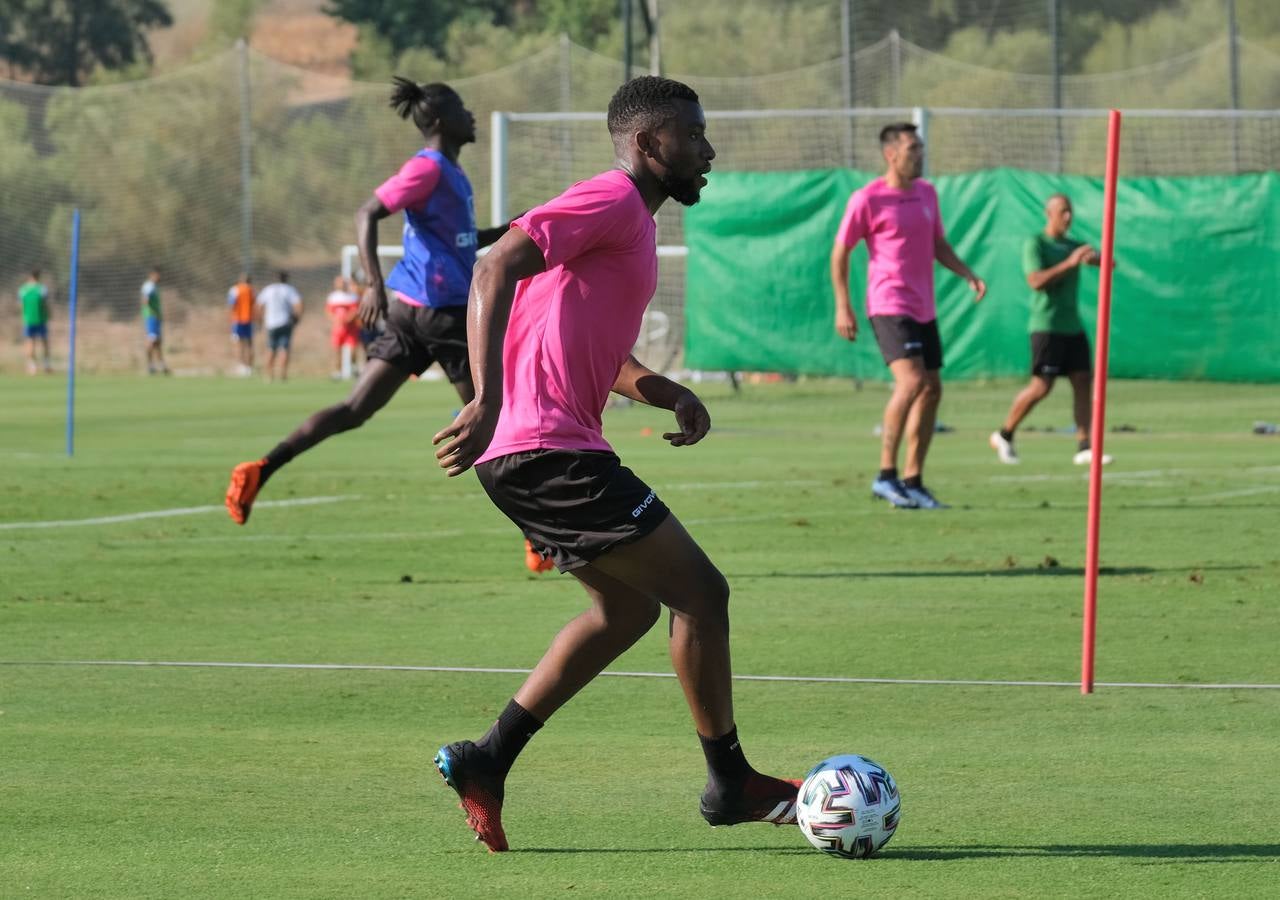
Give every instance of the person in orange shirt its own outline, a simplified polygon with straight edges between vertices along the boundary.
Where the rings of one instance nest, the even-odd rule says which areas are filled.
[[[228,292],[227,303],[230,315],[232,340],[237,343],[239,363],[239,374],[247,376],[252,373],[253,361],[253,347],[252,338],[255,301],[251,275],[243,273],[240,279]]]

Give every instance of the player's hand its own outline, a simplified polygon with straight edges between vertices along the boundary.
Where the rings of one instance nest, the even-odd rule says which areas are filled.
[[[491,441],[497,425],[499,409],[480,405],[477,400],[471,400],[459,413],[452,423],[433,437],[433,443],[437,448],[436,457],[441,468],[445,469],[448,477],[455,477],[469,469],[486,449]]]
[[[386,315],[388,303],[384,284],[370,285],[365,291],[358,308],[357,317],[364,328],[371,330],[375,327],[378,320]]]
[[[1081,245],[1073,250],[1069,257],[1070,263],[1076,267],[1090,263],[1090,257],[1097,257],[1097,252],[1091,247],[1087,245]]]
[[[1095,266],[1099,265],[1101,261],[1101,255],[1097,250],[1091,247],[1088,247],[1088,253],[1086,253],[1083,262],[1085,264]]]
[[[711,423],[708,410],[696,395],[688,390],[676,403],[673,411],[680,431],[664,433],[662,437],[676,447],[695,444],[708,434]]]
[[[857,319],[851,309],[844,308],[837,311],[835,321],[835,331],[841,337],[851,342],[856,341],[858,328]]]
[[[978,304],[985,296],[987,289],[985,281],[973,274],[971,274],[965,278],[971,290],[975,292],[974,302]]]

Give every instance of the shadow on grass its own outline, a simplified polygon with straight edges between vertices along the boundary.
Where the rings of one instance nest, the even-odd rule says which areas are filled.
[[[725,576],[730,579],[774,578],[807,579],[880,578],[1017,577],[1035,576],[1056,577],[1080,577],[1084,575],[1083,567],[1053,566],[1018,566],[982,569],[894,571],[858,571],[813,573],[809,572],[730,573]],[[1099,568],[1099,576],[1145,575],[1166,572],[1186,573],[1193,571],[1240,571],[1257,569],[1259,566],[1233,565],[1210,566],[1194,565],[1171,567],[1126,566],[1122,567],[1103,566]]]
[[[908,847],[897,850],[888,847],[881,855],[884,859],[936,861],[983,858],[1033,857],[1094,858],[1125,858],[1180,862],[1242,862],[1258,860],[1280,861],[1280,844],[1146,844],[1054,845],[984,845],[941,847]]]
[[[1280,844],[1088,844],[1082,845],[976,845],[968,846],[887,848],[877,856],[884,861],[943,861],[990,858],[1108,858],[1197,863],[1249,862],[1257,860],[1280,861]],[[710,854],[741,853],[779,855],[809,855],[816,852],[809,847],[789,845],[773,847],[628,848],[586,847],[526,848],[512,849],[512,853],[541,854],[678,854],[687,853]]]

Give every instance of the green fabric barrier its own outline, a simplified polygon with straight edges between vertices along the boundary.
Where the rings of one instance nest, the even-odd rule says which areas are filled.
[[[1242,176],[1124,179],[1119,183],[1109,371],[1113,377],[1280,382],[1280,174]],[[889,378],[865,315],[866,247],[860,243],[851,257],[852,294],[859,321],[859,339],[852,345],[834,334],[834,300],[829,280],[829,255],[849,194],[875,176],[845,169],[775,173],[715,173],[699,204],[687,210],[686,365],[698,369],[768,371],[881,379]],[[1028,375],[1031,358],[1027,330],[1031,294],[1020,266],[1025,238],[1043,229],[1043,200],[1059,190],[1071,196],[1076,216],[1070,234],[1100,248],[1103,192],[1102,179],[998,169],[935,179],[945,230],[957,253],[989,284],[986,300],[976,305],[966,283],[938,265],[934,273],[947,379]],[[1080,281],[1081,311],[1092,341],[1096,316],[1098,269],[1085,268]]]

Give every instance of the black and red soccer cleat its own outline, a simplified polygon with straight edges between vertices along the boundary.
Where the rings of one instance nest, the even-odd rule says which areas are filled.
[[[484,842],[491,852],[504,852],[509,848],[501,820],[501,813],[504,791],[504,777],[485,771],[487,759],[471,741],[461,741],[442,746],[435,756],[434,763],[447,784],[456,791],[461,801],[460,807],[466,814],[467,825],[477,834],[477,840]]]
[[[263,460],[239,463],[232,471],[229,486],[226,493],[225,504],[231,518],[237,525],[244,525],[248,518],[262,482],[261,472],[267,460]]]
[[[703,817],[712,827],[739,824],[749,822],[767,822],[776,825],[795,824],[797,795],[802,781],[776,778],[752,772],[739,791],[728,793],[714,790],[709,786],[702,796],[699,808]]]

